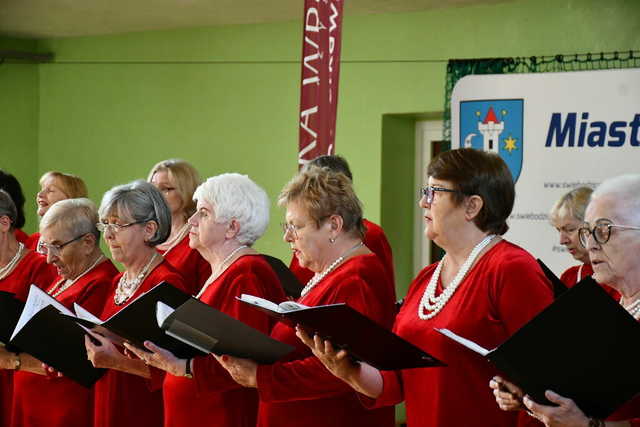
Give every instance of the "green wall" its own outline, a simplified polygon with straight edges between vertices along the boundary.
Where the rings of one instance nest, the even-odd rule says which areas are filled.
[[[87,179],[92,198],[98,202],[102,193],[111,186],[144,176],[154,162],[169,157],[182,157],[194,163],[204,177],[230,170],[247,173],[266,189],[272,199],[296,170],[297,120],[301,23],[292,22],[129,34],[116,36],[39,40],[39,49],[56,53],[56,63],[40,65],[27,74],[13,72],[0,81],[0,85],[27,85],[29,107],[15,119],[27,124],[23,137],[31,151],[37,139],[37,157],[15,151],[11,158],[36,158],[37,174],[22,161],[18,174],[30,183],[41,173],[52,168],[79,174]],[[396,257],[398,292],[401,297],[411,277],[411,210],[403,203],[415,203],[413,183],[413,141],[406,136],[412,124],[405,114],[401,127],[388,122],[383,146],[383,114],[436,113],[443,110],[445,65],[448,58],[519,56],[640,49],[640,21],[640,2],[633,0],[529,0],[499,2],[489,5],[429,10],[425,12],[348,17],[344,20],[342,61],[336,151],[348,158],[354,172],[356,189],[364,203],[366,216],[388,228]],[[271,225],[257,248],[286,259],[290,257],[277,226],[284,214],[274,206]],[[19,98],[18,91],[12,88],[13,98]],[[12,107],[2,104],[3,111]]]
[[[38,80],[38,66],[33,64],[7,62],[0,64],[0,168],[13,174],[20,180],[27,200],[25,204],[26,223],[25,230],[34,231],[37,217],[35,213],[35,193],[38,187],[37,182],[37,163],[33,160],[37,158],[38,116],[39,87]],[[0,50],[31,52],[35,52],[37,48],[37,42],[32,40],[20,40],[5,38],[0,38]]]

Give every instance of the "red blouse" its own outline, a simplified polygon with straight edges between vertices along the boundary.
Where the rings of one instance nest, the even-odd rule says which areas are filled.
[[[162,396],[160,389],[152,391],[151,382],[145,378],[115,370],[110,370],[94,385],[94,427],[157,427],[163,424]],[[115,290],[122,273],[114,277],[112,291],[107,299],[102,312],[101,319],[107,319],[133,301],[141,294],[149,290],[161,282],[165,281],[185,291],[183,279],[175,269],[164,260],[150,273],[132,296],[121,307],[114,303]]]
[[[187,234],[179,243],[168,251],[164,251],[158,250],[171,265],[182,275],[186,287],[189,293],[193,295],[197,294],[205,282],[211,275],[211,266],[200,254],[197,250],[190,248],[189,243],[189,237]]]
[[[569,268],[561,275],[560,279],[568,288],[572,287],[579,281],[589,276],[593,275],[593,269],[591,263],[581,264],[583,265],[573,266]],[[609,286],[605,284],[599,284],[609,295],[617,301],[620,301],[621,296],[616,290]]]
[[[194,358],[193,363],[194,379],[189,379],[166,374],[164,382],[163,391],[166,427],[184,427],[197,425],[225,427],[255,427],[258,403],[258,396],[255,389],[244,388],[235,382],[212,355]],[[244,293],[261,297],[276,302],[282,302],[285,297],[278,279],[271,267],[261,255],[246,255],[239,258],[211,284],[207,287],[200,300],[268,335],[274,323],[270,317],[240,302],[235,298]]]
[[[258,426],[271,427],[298,426],[313,427],[394,426],[394,408],[390,407],[371,411],[364,408],[351,388],[341,380],[332,375],[300,340],[295,335],[295,329],[281,322],[276,324],[271,334],[273,338],[294,346],[295,350],[282,361],[271,365],[259,365],[257,372],[257,381],[260,400]],[[350,258],[330,273],[307,294],[300,299],[300,303],[311,306],[338,303],[346,303],[380,324],[390,327],[393,321],[395,299],[388,284],[384,267],[375,253]]]
[[[35,251],[37,247],[40,238],[40,234],[41,233],[37,232],[29,236],[28,237],[25,242],[24,241],[26,247],[30,249]]]
[[[91,425],[93,418],[93,390],[84,387],[65,377],[59,378],[53,378],[24,371],[19,371],[14,374],[13,419],[14,426],[31,427],[85,427]],[[101,309],[112,288],[112,279],[119,272],[110,260],[105,260],[79,279],[69,288],[55,298],[69,309],[76,302],[90,311]],[[63,278],[57,277],[54,284]]]
[[[365,245],[375,254],[379,257],[388,275],[389,279],[383,283],[391,289],[395,298],[395,284],[393,259],[391,247],[382,228],[378,225],[365,219],[362,219],[367,231],[363,240]],[[304,286],[315,274],[310,270],[301,266],[298,261],[297,257],[293,256],[291,260],[289,268]]]
[[[518,246],[502,241],[489,250],[468,273],[448,302],[435,317],[421,321],[417,312],[426,287],[435,269],[436,263],[422,270],[412,283],[402,308],[395,320],[394,332],[448,364],[441,368],[426,368],[383,372],[383,391],[373,406],[390,405],[406,401],[407,423],[410,427],[435,426],[496,427],[517,425],[518,413],[500,411],[488,386],[489,380],[499,372],[483,358],[436,332],[433,328],[446,328],[487,348],[495,348],[551,302],[553,297],[550,285],[534,258]],[[436,293],[443,292],[442,283],[438,282]]]

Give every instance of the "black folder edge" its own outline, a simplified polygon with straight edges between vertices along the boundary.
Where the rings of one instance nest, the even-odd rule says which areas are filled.
[[[278,313],[242,300],[236,296],[237,299],[250,306],[292,326],[298,323],[312,336],[317,334],[323,339],[331,341],[335,348],[344,349],[355,359],[364,361],[380,370],[391,370],[446,366],[446,364],[415,345],[406,340],[344,303],[333,304],[306,308],[282,313]],[[414,360],[401,366],[382,365],[380,360],[372,360],[362,356],[362,351],[339,338],[344,331],[359,329],[355,334],[372,338],[372,333],[365,334],[362,329],[367,329],[377,334],[378,344],[384,340],[381,346],[385,348],[384,354],[389,355],[403,352],[414,358]],[[331,317],[337,314],[344,314],[350,317],[349,328],[345,328],[343,323],[337,330],[326,329],[325,324],[321,325],[308,318],[310,313],[312,314],[323,311],[323,317]],[[358,327],[351,327],[357,323]]]
[[[285,264],[278,258],[266,254],[262,254],[262,257],[268,262],[272,269],[276,274],[286,295],[295,299],[300,297],[303,286],[286,264]]]
[[[542,260],[538,258],[537,261],[544,273],[547,278],[551,283],[553,287],[554,298],[558,298],[559,296],[563,294],[569,289],[553,272]]]
[[[19,319],[21,313],[24,308],[25,303],[16,298],[14,293],[6,291],[0,291],[0,306],[3,308],[0,311],[0,318],[3,323],[0,327],[3,331],[0,335],[0,342],[4,342],[6,350],[10,352],[19,353],[20,349],[15,345],[9,342],[14,329]]]

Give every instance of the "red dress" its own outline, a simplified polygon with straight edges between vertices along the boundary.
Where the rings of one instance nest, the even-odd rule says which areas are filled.
[[[362,219],[367,231],[363,240],[365,245],[375,254],[379,257],[388,276],[390,278],[382,284],[388,286],[393,293],[395,301],[395,283],[392,250],[384,232],[382,228],[378,225],[365,219]],[[289,268],[303,285],[307,283],[313,276],[314,272],[301,266],[298,261],[297,257],[293,256],[291,260]]]
[[[194,358],[193,363],[194,379],[188,379],[167,374],[164,381],[163,392],[165,412],[165,427],[190,427],[196,425],[224,427],[255,427],[258,404],[258,395],[255,389],[245,388],[236,383],[212,355]],[[266,315],[238,301],[236,297],[244,293],[261,297],[276,302],[282,302],[285,297],[277,276],[262,255],[246,255],[239,258],[205,290],[200,300],[268,335],[274,322]]]
[[[426,286],[435,270],[436,263],[422,270],[412,283],[402,308],[395,320],[394,332],[446,363],[448,367],[415,369],[383,372],[383,392],[372,406],[392,405],[406,401],[407,423],[410,427],[517,426],[518,412],[507,412],[500,410],[488,385],[490,379],[499,372],[483,358],[436,332],[433,328],[446,328],[489,349],[495,348],[551,302],[553,297],[550,285],[534,258],[524,250],[506,241],[502,241],[489,250],[469,272],[449,301],[435,317],[421,321],[417,312]],[[436,293],[442,292],[442,285],[439,281]]]
[[[295,329],[279,321],[274,328],[271,335],[276,339],[294,346],[295,350],[282,361],[271,365],[259,365],[257,372],[257,381],[260,400],[258,426],[265,427],[303,426],[308,427],[351,427],[358,426],[377,427],[382,426],[389,427],[394,425],[394,407],[389,407],[371,411],[364,408],[350,386],[331,374],[301,341],[295,335]],[[303,304],[312,306],[344,302],[382,325],[390,327],[393,321],[395,299],[390,291],[383,265],[375,254],[351,257],[325,277],[306,295],[298,301]]]
[[[93,390],[84,387],[65,377],[59,378],[53,378],[24,371],[19,371],[14,374],[13,419],[13,425],[24,427],[85,427],[92,425],[93,415]],[[92,312],[100,311],[108,295],[112,293],[112,279],[119,272],[110,260],[105,260],[79,279],[69,288],[55,298],[68,308],[72,309],[74,301]],[[65,279],[58,276],[53,284]],[[48,292],[56,292],[52,285]]]
[[[29,236],[23,230],[19,229],[15,229],[14,231],[14,235],[15,235],[17,241],[20,242],[24,243],[28,240]]]
[[[157,427],[163,424],[163,415],[162,394],[159,386],[155,389],[150,380],[134,375],[115,370],[110,370],[94,385],[94,427]],[[107,319],[133,301],[142,293],[147,291],[163,281],[167,282],[185,291],[182,276],[164,260],[150,273],[132,296],[121,306],[116,305],[114,301],[115,290],[122,273],[116,276],[113,281],[114,285],[103,309],[101,319]]]
[[[591,263],[581,264],[583,265],[574,266],[569,268],[561,275],[560,279],[568,288],[572,287],[579,281],[589,276],[593,275],[593,269]],[[609,295],[617,301],[620,301],[621,296],[616,290],[609,286],[605,284],[599,284]]]
[[[182,276],[186,287],[189,293],[193,295],[197,294],[205,282],[211,275],[211,266],[200,254],[197,250],[190,248],[189,243],[189,237],[187,234],[179,243],[168,251],[157,250]]]
[[[27,297],[29,288],[31,284],[35,284],[41,288],[45,288],[51,284],[56,275],[56,269],[46,263],[46,259],[31,251],[29,251],[6,277],[0,280],[0,290],[13,293],[20,300],[25,301]],[[11,415],[13,382],[13,371],[7,370],[0,370],[0,422],[2,426],[10,426]]]
[[[40,238],[40,234],[41,233],[37,232],[29,236],[28,237],[24,243],[27,248],[35,251],[37,247]]]

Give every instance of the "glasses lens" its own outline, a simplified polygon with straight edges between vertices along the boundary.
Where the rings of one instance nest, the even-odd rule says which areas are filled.
[[[609,240],[610,234],[610,228],[609,224],[597,224],[594,230],[594,236],[597,242],[601,244],[605,243]]]
[[[578,229],[578,231],[579,241],[584,248],[586,248],[587,244],[587,240],[590,233],[589,229],[585,227],[582,227]]]

